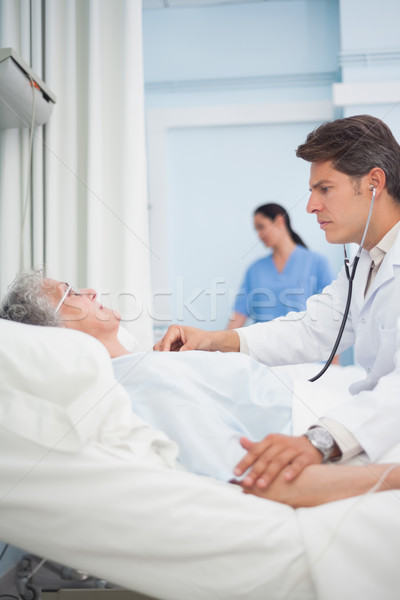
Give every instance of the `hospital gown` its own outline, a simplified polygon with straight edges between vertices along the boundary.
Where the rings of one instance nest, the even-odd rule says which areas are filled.
[[[272,432],[291,433],[292,386],[290,378],[282,374],[277,374],[269,368],[242,354],[232,353],[227,354],[190,351],[182,353],[135,353],[112,359],[115,377],[129,393],[133,411],[153,427],[162,431],[178,444],[180,450],[178,460],[189,471],[227,481],[233,479],[233,469],[245,453],[239,442],[241,435],[257,441]]]

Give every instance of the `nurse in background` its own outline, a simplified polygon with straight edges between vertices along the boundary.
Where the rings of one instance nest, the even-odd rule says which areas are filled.
[[[327,258],[309,250],[298,234],[292,230],[287,211],[280,204],[270,203],[258,207],[254,213],[254,225],[260,239],[266,247],[272,250],[271,254],[254,262],[247,270],[239,293],[236,297],[234,313],[229,322],[228,329],[235,329],[243,326],[248,318],[255,322],[265,322],[287,314],[290,310],[298,312],[305,310],[307,297],[321,292],[324,287],[332,282],[333,275]]]

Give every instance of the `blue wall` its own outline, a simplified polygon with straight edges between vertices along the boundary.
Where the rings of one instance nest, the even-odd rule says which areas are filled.
[[[283,75],[319,73],[327,71],[336,71],[339,42],[338,4],[336,0],[289,0],[284,2],[251,3],[188,9],[176,9],[145,11],[143,22],[145,80],[153,84],[163,82],[192,82],[197,80],[258,77],[275,75],[279,77]],[[155,102],[154,98],[148,97],[149,104]]]
[[[167,141],[168,168],[171,184],[168,190],[168,230],[173,233],[179,226],[179,235],[170,234],[168,249],[171,282],[176,300],[172,305],[175,318],[199,327],[224,328],[231,310],[234,295],[239,287],[245,270],[253,261],[266,254],[266,250],[253,231],[252,213],[255,207],[270,201],[277,201],[290,209],[293,227],[301,232],[307,243],[328,253],[333,247],[327,245],[323,234],[317,226],[309,227],[310,221],[314,225],[315,217],[306,214],[304,207],[308,196],[308,165],[296,158],[293,149],[303,141],[308,132],[316,123],[253,126],[183,129],[173,131]],[[201,295],[189,302],[196,295],[196,290]]]
[[[208,105],[217,103],[234,104],[253,102],[281,102],[293,99],[293,86],[296,86],[296,99],[330,98],[330,84],[337,75],[337,55],[339,48],[338,2],[334,0],[288,0],[283,2],[252,3],[187,9],[174,9],[145,11],[143,20],[144,64],[148,108],[173,106]]]
[[[339,6],[335,0],[289,0],[284,2],[268,2],[186,9],[144,11],[144,64],[147,112],[151,130],[152,114],[167,116],[195,108],[205,110],[226,107],[243,112],[250,119],[253,110],[279,105],[288,107],[291,123],[279,121],[244,124],[233,115],[231,122],[211,127],[195,121],[199,113],[185,126],[168,126],[165,132],[163,159],[158,155],[154,166],[152,150],[149,155],[150,201],[154,221],[160,210],[165,209],[165,218],[152,228],[152,239],[158,255],[162,256],[162,269],[158,258],[153,261],[153,288],[170,290],[169,304],[156,299],[154,313],[166,325],[173,320],[212,329],[225,328],[231,311],[233,298],[248,265],[266,252],[253,231],[252,214],[255,207],[269,201],[281,203],[289,209],[294,227],[305,239],[311,248],[326,253],[336,273],[340,267],[343,251],[328,245],[305,208],[308,191],[308,165],[295,157],[295,149],[320,121],[311,114],[306,121],[300,114],[304,103],[331,103],[333,83],[339,81],[337,58],[340,47]],[[152,183],[165,170],[164,188],[153,192]],[[164,235],[164,245],[158,242]]]

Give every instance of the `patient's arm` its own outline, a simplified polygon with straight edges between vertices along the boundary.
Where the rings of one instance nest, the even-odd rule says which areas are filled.
[[[305,468],[295,480],[288,482],[283,478],[282,473],[264,490],[255,485],[251,488],[246,488],[244,493],[250,493],[265,498],[288,504],[295,508],[315,506],[329,502],[363,494],[369,491],[378,484],[376,491],[383,491],[391,489],[400,489],[400,465],[393,465],[393,469],[389,472],[391,465],[377,464],[372,464],[361,466],[335,465],[311,465]]]

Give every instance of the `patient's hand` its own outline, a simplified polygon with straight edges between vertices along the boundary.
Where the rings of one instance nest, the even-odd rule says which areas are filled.
[[[388,465],[383,464],[351,465],[329,465],[311,465],[306,467],[294,481],[287,482],[284,477],[282,472],[277,476],[267,489],[261,489],[255,485],[243,491],[261,497],[290,505],[295,508],[316,506],[322,504],[366,493],[378,484],[378,491],[386,491],[390,489],[400,489],[400,469],[398,465],[395,469],[388,474]]]
[[[301,472],[295,480],[291,481],[287,481],[284,477],[281,471],[267,489],[262,489],[256,485],[243,489],[244,493],[287,504],[295,508],[315,506],[321,504],[344,497],[338,494],[337,486],[332,486],[332,479],[336,480],[335,474],[330,471],[338,466],[327,465],[309,465]],[[347,485],[348,496],[352,495],[351,488]]]
[[[252,468],[241,483],[244,488],[250,488],[257,487],[261,490],[265,490],[278,475],[282,474],[283,479],[288,482],[294,480],[307,465],[322,463],[323,458],[321,452],[314,447],[305,436],[290,436],[279,434],[271,434],[259,442],[253,442],[245,437],[240,438],[241,445],[248,451],[244,458],[239,462],[234,471],[235,476],[241,476],[247,469]]]

